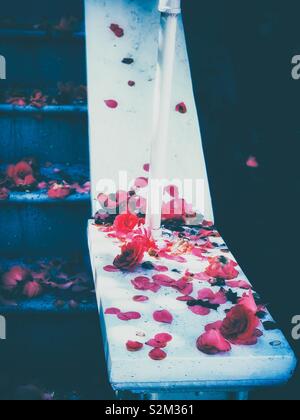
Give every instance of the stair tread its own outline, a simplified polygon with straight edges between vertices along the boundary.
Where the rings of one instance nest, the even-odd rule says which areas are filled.
[[[77,308],[72,308],[68,305],[67,301],[64,306],[56,306],[57,297],[52,294],[47,294],[35,299],[19,301],[17,305],[11,304],[0,303],[0,312],[2,316],[9,313],[17,313],[21,312],[34,313],[38,313],[42,312],[49,313],[55,313],[60,314],[65,313],[92,312],[97,311],[97,306],[96,299],[79,304]]]
[[[66,41],[71,40],[85,40],[85,31],[80,31],[72,33],[63,34],[53,32],[49,33],[49,32],[45,30],[23,29],[0,29],[0,38],[31,38],[45,40],[45,39],[50,40]]]
[[[31,106],[21,106],[6,104],[0,104],[0,113],[22,113],[45,114],[87,114],[87,105],[51,105],[40,108],[35,107]]]
[[[47,182],[54,181],[66,181],[71,185],[75,183],[80,183],[80,186],[89,181],[89,169],[87,165],[78,164],[74,165],[56,164],[50,164],[47,166],[41,166],[39,170],[39,177],[38,182],[47,181]],[[57,201],[48,197],[48,188],[43,189],[38,189],[30,191],[17,191],[12,190],[7,201],[12,202],[30,202],[32,201],[42,203],[56,202]],[[64,201],[75,202],[84,202],[90,200],[90,193],[80,193],[73,191],[75,192],[63,199]],[[4,165],[0,165],[0,174],[5,173],[8,166],[8,164]]]

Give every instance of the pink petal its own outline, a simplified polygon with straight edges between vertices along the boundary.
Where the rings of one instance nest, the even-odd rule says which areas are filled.
[[[195,247],[192,251],[192,254],[197,257],[203,257],[203,250],[204,249]]]
[[[169,194],[171,197],[175,198],[179,198],[179,190],[177,186],[173,185],[168,185],[170,186],[165,187],[165,193]]]
[[[153,317],[155,321],[163,323],[170,324],[173,322],[173,317],[171,313],[169,311],[165,310],[160,310],[162,311],[158,311],[154,312]]]
[[[118,107],[118,102],[116,100],[110,99],[111,100],[106,100],[104,101],[108,108],[115,109]]]
[[[243,289],[248,290],[252,288],[250,284],[248,282],[241,280],[239,281],[226,281],[226,285],[229,287],[234,288],[239,288]]]
[[[135,352],[140,351],[143,347],[144,345],[141,343],[134,341],[128,341],[126,344],[127,350],[131,352]]]
[[[149,357],[154,360],[159,361],[164,360],[167,356],[167,355],[163,350],[156,348],[149,353]]]
[[[209,324],[205,327],[205,331],[208,332],[212,330],[220,330],[223,324],[223,321],[217,321],[217,322]]]
[[[210,309],[202,307],[203,306],[191,306],[193,307],[189,307],[189,310],[195,314],[198,315],[202,316],[206,316],[210,314]]]
[[[154,263],[154,270],[160,272],[165,272],[169,271],[168,267],[161,265],[155,265]]]
[[[133,299],[135,302],[144,302],[149,301],[149,298],[146,296],[134,296]]]
[[[141,314],[137,312],[128,312],[126,313],[120,313],[117,315],[119,319],[125,321],[136,320],[141,318]]]
[[[178,296],[176,300],[178,301],[185,302],[196,300],[191,296],[180,296],[179,298]]]
[[[207,274],[203,272],[204,273],[200,273],[194,274],[194,279],[202,281],[209,281],[211,277],[207,275]]]
[[[175,280],[167,275],[159,274],[160,275],[155,275],[151,278],[155,281],[154,282],[162,286],[170,286],[174,284]]]
[[[117,315],[121,313],[120,309],[116,308],[108,308],[107,310],[106,308],[105,314],[108,315]]]
[[[146,345],[147,345],[154,348],[163,348],[167,347],[167,346],[166,342],[162,342],[154,339],[152,339],[147,342],[146,341]]]
[[[186,263],[187,261],[184,257],[171,255],[165,252],[166,251],[161,251],[159,254],[161,258],[164,258],[169,260],[178,262],[179,263]]]
[[[158,341],[167,343],[172,341],[173,339],[172,335],[171,335],[167,333],[162,333],[155,335],[154,339]]]
[[[213,291],[211,289],[207,288],[203,289],[198,292],[198,299],[203,300],[209,300],[214,299],[215,295]]]
[[[107,265],[109,266],[105,266],[104,269],[103,267],[104,271],[109,272],[117,272],[121,271],[114,266],[110,265]]]
[[[150,170],[150,164],[145,164],[143,167],[143,168],[145,172],[149,172]]]
[[[133,280],[132,281],[133,286],[134,284],[135,289],[140,290],[145,290],[143,291],[149,290],[149,287],[151,282],[149,278],[140,276],[141,277],[138,277]]]
[[[247,163],[246,163],[248,167],[253,168],[258,168],[259,166],[259,164],[256,157],[252,156],[250,156],[247,161]]]
[[[148,186],[148,178],[142,177],[140,177],[135,180],[135,187],[140,188],[144,188]]]

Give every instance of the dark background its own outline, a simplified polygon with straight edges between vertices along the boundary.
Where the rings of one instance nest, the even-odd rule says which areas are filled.
[[[206,1],[192,0],[183,0],[183,12],[196,99],[198,107],[217,225],[251,281],[269,305],[270,310],[282,328],[300,359],[300,343],[291,339],[292,321],[294,315],[300,314],[299,241],[298,203],[299,193],[299,164],[298,145],[300,137],[300,82],[292,79],[292,57],[300,53],[300,1],[254,0],[250,2],[215,0]],[[287,388],[257,394],[257,398],[290,399],[300,399],[300,376],[299,372]],[[247,168],[246,161],[250,155],[256,156],[260,165],[257,169]]]

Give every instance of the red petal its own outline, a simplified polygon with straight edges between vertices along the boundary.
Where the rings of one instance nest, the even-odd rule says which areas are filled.
[[[154,348],[163,348],[167,347],[167,346],[166,342],[159,341],[154,339],[149,340],[146,344],[147,345]]]
[[[169,194],[171,197],[175,198],[179,198],[179,190],[177,186],[173,185],[168,185],[170,186],[165,187],[165,193]]]
[[[118,102],[115,100],[109,99],[111,100],[106,100],[104,101],[107,106],[108,107],[112,109],[116,109],[118,106]]]
[[[164,360],[167,356],[167,355],[163,350],[156,348],[149,353],[149,357],[154,360],[159,361]]]
[[[171,324],[173,321],[173,317],[171,313],[169,311],[165,310],[160,310],[162,311],[158,311],[154,312],[153,317],[155,321],[163,323]]]
[[[135,180],[135,187],[140,188],[144,188],[148,186],[148,178],[142,177],[140,177]]]
[[[120,313],[117,315],[119,319],[125,321],[136,320],[141,318],[141,314],[137,312],[128,312],[126,313]]]
[[[239,288],[243,289],[248,290],[252,288],[250,284],[248,282],[241,280],[239,281],[227,281],[226,284],[228,287],[235,288]]]
[[[217,321],[217,322],[209,324],[205,327],[205,331],[208,332],[212,330],[220,330],[222,326],[223,322],[224,321]]]
[[[168,267],[161,265],[155,265],[154,263],[154,270],[160,272],[165,272],[169,271]]]
[[[194,276],[194,277],[196,280],[205,281],[209,281],[211,277],[207,275],[207,274],[203,272],[204,273],[196,273]]]
[[[191,296],[181,296],[176,299],[177,301],[186,302],[196,300]]]
[[[149,172],[150,170],[150,164],[145,164],[143,167],[143,168],[145,172]]]
[[[134,296],[133,299],[135,302],[144,302],[149,301],[149,298],[146,296]]]
[[[107,265],[109,266],[105,266],[104,269],[103,267],[104,271],[109,272],[119,272],[120,270],[114,266],[112,265]]]
[[[162,286],[170,286],[174,284],[175,282],[175,280],[167,275],[159,274],[160,275],[155,275],[151,278],[155,281],[154,282]]]
[[[105,312],[106,315],[117,315],[121,313],[120,309],[116,308],[108,308]]]
[[[131,352],[135,352],[139,351],[143,348],[143,344],[135,341],[128,341],[126,344],[127,350]]]
[[[158,334],[153,338],[158,341],[167,343],[172,341],[173,339],[172,335],[171,335],[167,333],[162,333]]]
[[[191,306],[193,307],[189,307],[189,310],[195,314],[197,314],[195,315],[205,316],[209,315],[210,311],[210,309],[202,307],[203,306]]]

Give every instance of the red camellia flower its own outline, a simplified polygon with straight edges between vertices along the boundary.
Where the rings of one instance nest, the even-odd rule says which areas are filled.
[[[209,330],[211,331],[205,333],[197,339],[197,348],[202,352],[209,355],[215,355],[221,353],[229,352],[231,350],[231,346],[229,342],[226,340],[224,338],[218,330]]]
[[[40,295],[42,292],[42,287],[38,282],[34,281],[30,281],[24,286],[23,293],[25,296],[31,299],[36,297]]]
[[[20,284],[21,284],[31,278],[30,272],[24,268],[20,266],[17,266],[13,267],[7,272],[2,276],[2,285],[3,289],[8,291],[12,291]]]
[[[133,229],[137,226],[139,222],[139,218],[135,215],[131,214],[124,214],[116,217],[114,224],[114,228],[117,234],[127,234],[133,231]]]
[[[0,200],[7,200],[9,198],[10,192],[7,188],[0,188]]]
[[[253,312],[243,305],[237,305],[228,313],[225,319],[222,324],[220,331],[223,337],[229,341],[233,344],[242,345],[253,345],[257,343],[257,338],[258,334],[257,329],[260,323],[259,319],[256,316]]]
[[[239,272],[235,269],[238,265],[237,263],[222,256],[223,257],[217,257],[211,258],[209,259],[210,263],[209,267],[206,270],[206,274],[211,277],[216,278],[221,278],[227,280],[231,280],[235,278],[239,275]]]
[[[131,242],[123,246],[121,250],[122,251],[121,255],[117,256],[114,261],[114,266],[120,270],[131,271],[135,269],[143,261],[145,250],[145,246],[144,241],[140,240],[137,238]]]
[[[48,197],[52,199],[63,199],[67,197],[71,194],[71,189],[69,185],[63,184],[54,183],[48,191]]]
[[[31,166],[26,162],[22,161],[15,165],[10,165],[7,169],[7,175],[14,183],[17,187],[30,187],[36,183],[36,180],[33,174],[33,170]]]

